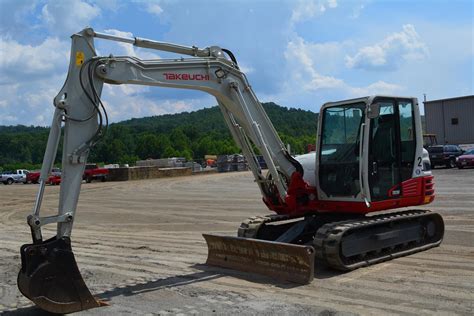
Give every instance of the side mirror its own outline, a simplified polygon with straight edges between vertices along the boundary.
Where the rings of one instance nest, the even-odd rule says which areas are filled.
[[[380,105],[377,103],[372,103],[374,104],[370,104],[367,109],[367,117],[370,119],[377,118],[380,114]]]

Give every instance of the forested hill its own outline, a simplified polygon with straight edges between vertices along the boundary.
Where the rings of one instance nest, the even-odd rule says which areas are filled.
[[[224,121],[223,117],[218,107],[212,107],[196,111],[134,119],[111,124],[105,137],[92,151],[89,161],[109,163],[131,163],[139,159],[183,156],[189,159],[201,160],[207,154],[228,154],[238,152]],[[25,167],[41,163],[49,129],[41,127],[29,127],[21,126],[0,126],[0,168],[7,169]],[[289,143],[294,153],[303,153],[307,144],[315,142],[317,114],[310,111],[282,107],[272,103],[264,103],[263,106],[281,137],[284,143]]]

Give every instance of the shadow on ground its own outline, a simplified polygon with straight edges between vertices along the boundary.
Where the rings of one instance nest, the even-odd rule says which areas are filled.
[[[284,289],[289,289],[305,285],[289,282],[276,280],[272,278],[260,275],[222,268],[201,264],[196,264],[191,267],[201,271],[194,273],[175,276],[139,283],[116,287],[110,290],[100,293],[94,295],[99,299],[105,301],[110,301],[113,297],[122,296],[132,296],[153,291],[157,291],[161,289],[177,287],[217,279],[226,276],[230,276],[256,283],[272,285]],[[59,315],[47,312],[35,307],[27,307],[5,312],[1,315],[13,315],[17,316],[30,315],[36,315],[40,316],[51,315]],[[342,272],[329,269],[321,264],[316,263],[315,270],[315,279],[325,279],[340,275]]]
[[[285,289],[286,288],[293,288],[301,286],[304,286],[304,284],[299,284],[291,282],[285,281],[280,281],[273,278],[262,275],[234,270],[230,269],[217,267],[204,264],[197,264],[192,266],[194,268],[206,272],[219,274],[222,276],[230,276],[245,280],[251,282],[266,284],[270,284],[277,287]],[[321,262],[315,261],[314,279],[326,279],[341,275],[347,273],[342,271],[335,270],[328,267]]]

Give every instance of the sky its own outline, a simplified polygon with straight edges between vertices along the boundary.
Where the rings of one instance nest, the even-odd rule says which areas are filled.
[[[375,94],[414,96],[422,101],[425,93],[428,100],[474,94],[474,0],[441,0],[348,0],[276,1],[262,0],[202,1],[156,0],[0,0],[0,125],[50,125],[53,109],[52,100],[61,88],[66,78],[70,51],[70,36],[88,26],[99,32],[131,37],[135,36],[202,48],[214,45],[229,49],[233,52],[261,102],[274,102],[280,105],[318,112],[321,105],[328,102]],[[202,92],[128,85],[112,86],[105,84],[102,97],[112,122],[134,118],[196,110],[217,105],[216,99]],[[96,39],[96,47],[99,55],[132,55],[143,59],[168,58],[177,55]]]

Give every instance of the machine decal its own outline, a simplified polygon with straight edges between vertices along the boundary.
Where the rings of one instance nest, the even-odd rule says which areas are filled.
[[[81,67],[84,62],[84,53],[80,51],[79,51],[77,52],[76,53],[76,58],[75,62],[76,66]]]
[[[164,73],[165,79],[168,80],[188,80],[205,81],[209,81],[210,79],[209,75],[197,74],[190,74],[168,73]]]

